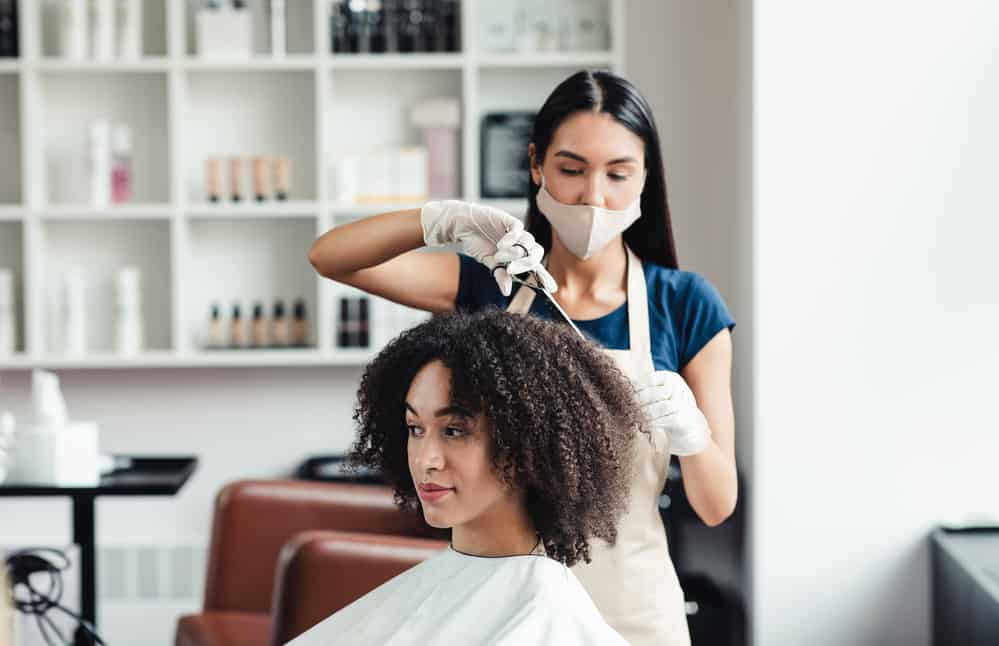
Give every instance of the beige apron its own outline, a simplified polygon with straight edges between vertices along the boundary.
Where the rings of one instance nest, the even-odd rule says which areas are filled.
[[[666,480],[669,458],[668,436],[660,430],[653,432],[651,439],[643,433],[635,444],[634,475],[626,511],[619,524],[617,542],[613,547],[600,540],[591,545],[592,563],[578,563],[572,570],[580,580],[607,622],[633,646],[688,646],[690,641],[682,592],[670,557],[664,528],[658,508],[658,501]],[[640,260],[627,248],[627,299],[630,341],[629,350],[604,350],[627,376],[635,382],[654,372],[651,350],[646,283]],[[520,288],[506,311],[519,314],[528,313],[535,296],[533,289]]]

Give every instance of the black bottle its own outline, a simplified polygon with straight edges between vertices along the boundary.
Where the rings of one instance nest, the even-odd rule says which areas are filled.
[[[384,16],[385,11],[381,0],[368,0],[365,14],[366,26],[366,32],[368,40],[368,51],[372,53],[385,53],[385,47]]]
[[[382,28],[384,43],[384,51],[388,53],[396,53],[400,51],[401,0],[382,0]]]
[[[230,338],[230,346],[236,348],[241,348],[245,346],[244,332],[241,317],[241,310],[238,303],[233,306],[231,323]]]
[[[349,35],[350,27],[350,17],[347,0],[330,0],[330,21],[331,51],[334,53],[350,53]]]
[[[369,297],[359,297],[358,310],[358,319],[357,323],[358,331],[357,337],[358,339],[358,346],[365,348],[369,347],[370,343]]]
[[[15,58],[19,56],[18,24],[17,7],[17,0],[0,0],[0,57],[11,57]]]
[[[348,306],[349,298],[339,298],[339,311],[338,342],[338,346],[344,348],[350,347],[350,331]]]
[[[436,20],[433,26],[434,39],[433,44],[434,51],[441,52],[455,52],[460,51],[460,17],[459,0],[437,0]]]
[[[306,347],[308,343],[308,328],[306,316],[306,303],[304,299],[300,298],[295,300],[293,308],[293,318],[290,336],[291,345],[295,347]]]
[[[424,10],[426,3],[422,0],[403,0],[403,9],[401,13],[400,30],[400,52],[409,53],[417,53],[427,51],[425,32],[425,22]]]

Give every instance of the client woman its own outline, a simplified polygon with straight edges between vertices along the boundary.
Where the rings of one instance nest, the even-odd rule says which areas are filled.
[[[355,417],[361,430],[353,454],[356,463],[380,469],[394,487],[400,505],[421,509],[430,526],[453,529],[450,548],[405,572],[320,623],[290,643],[295,646],[479,644],[502,645],[549,644],[589,646],[627,644],[606,623],[568,566],[589,560],[591,539],[616,540],[616,525],[624,509],[635,442],[652,441],[636,431],[643,423],[631,384],[599,349],[563,325],[488,309],[476,314],[443,314],[408,331],[389,343],[367,368],[361,380]]]

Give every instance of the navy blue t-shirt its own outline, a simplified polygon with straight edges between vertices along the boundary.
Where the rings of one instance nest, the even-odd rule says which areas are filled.
[[[718,292],[705,278],[696,273],[666,268],[650,262],[642,262],[648,294],[649,325],[653,358],[655,369],[678,372],[721,330],[734,328],[735,322]],[[506,309],[512,299],[502,295],[488,268],[467,255],[459,254],[460,264],[459,286],[455,302],[456,310],[476,311],[492,305]],[[630,345],[627,302],[613,311],[596,319],[574,321],[580,330],[608,349],[628,349]],[[561,320],[558,314],[540,294],[532,303],[530,312],[543,318]],[[514,284],[513,295],[522,286]]]

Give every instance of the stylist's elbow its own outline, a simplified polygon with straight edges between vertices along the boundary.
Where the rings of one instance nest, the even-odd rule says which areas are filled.
[[[737,494],[733,494],[730,499],[709,510],[698,513],[702,521],[709,527],[717,527],[727,520],[734,513],[737,502]]]
[[[311,247],[308,254],[308,260],[317,273],[327,278],[334,278],[336,270],[330,263],[325,261],[324,257],[331,255],[323,251],[323,241],[321,237],[315,241]]]

